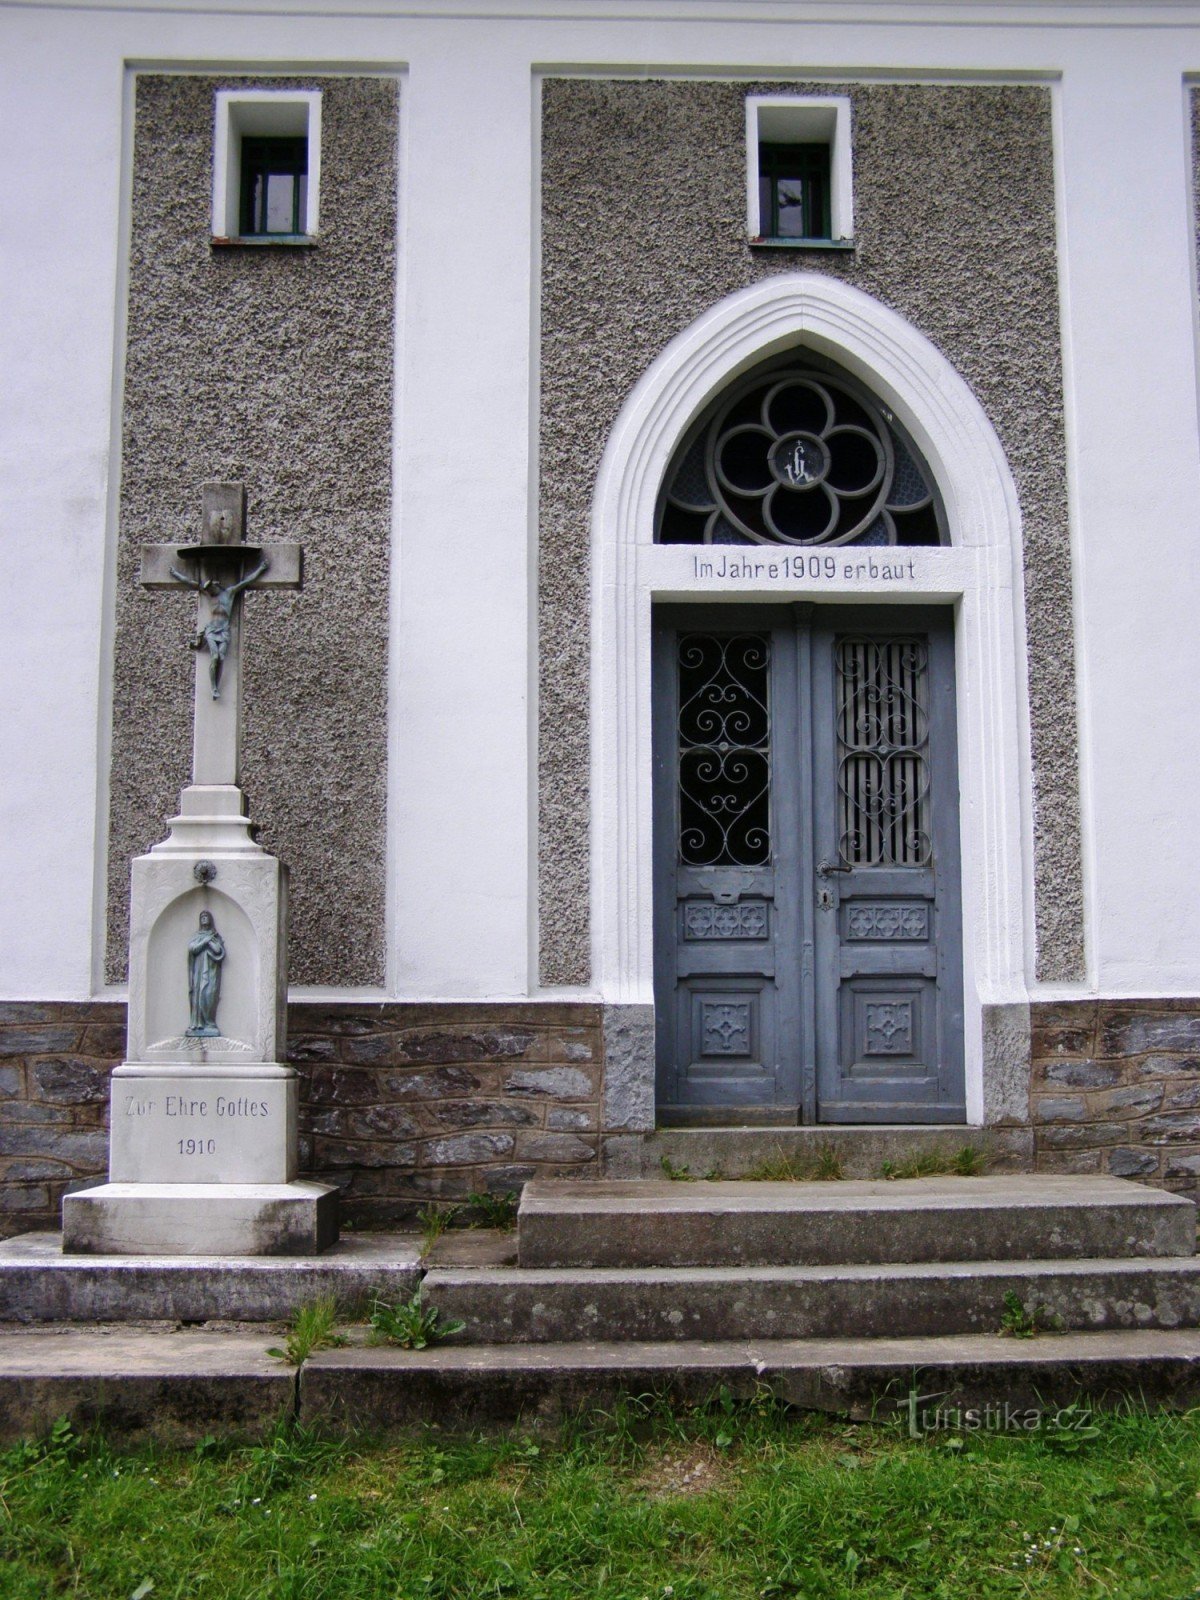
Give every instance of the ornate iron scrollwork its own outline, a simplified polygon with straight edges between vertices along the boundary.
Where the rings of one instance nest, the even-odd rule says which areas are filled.
[[[769,782],[770,766],[768,687],[770,640],[765,635],[681,635],[678,647],[679,701],[678,725],[679,851],[682,863],[694,866],[755,866],[764,864],[770,856]]]

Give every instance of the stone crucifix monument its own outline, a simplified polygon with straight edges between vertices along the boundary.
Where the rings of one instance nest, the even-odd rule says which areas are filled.
[[[313,1254],[337,1240],[336,1188],[297,1179],[297,1078],[286,1064],[287,869],[253,840],[240,783],[241,705],[241,604],[244,591],[301,587],[302,553],[299,544],[248,545],[245,541],[245,492],[240,482],[203,485],[203,533],[198,544],[143,546],[140,582],[149,589],[194,589],[198,594],[193,771],[166,839],[132,864],[127,1059],[111,1075],[110,1181],[66,1196],[62,1210],[65,1253],[226,1255]]]

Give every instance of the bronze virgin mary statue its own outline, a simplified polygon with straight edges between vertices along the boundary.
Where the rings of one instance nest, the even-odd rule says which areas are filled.
[[[206,909],[199,915],[199,930],[188,943],[188,988],[191,1019],[186,1035],[194,1037],[216,1037],[221,1033],[216,1023],[216,1012],[220,994],[221,964],[226,956],[224,942],[215,927],[212,912]]]

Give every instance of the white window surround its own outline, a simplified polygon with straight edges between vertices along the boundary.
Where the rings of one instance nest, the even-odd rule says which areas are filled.
[[[849,243],[853,238],[853,210],[851,102],[848,96],[748,95],[746,102],[747,198],[747,230],[751,241],[764,238],[760,212],[759,175],[759,147],[760,143],[806,143],[830,146],[830,206],[831,242]],[[800,246],[806,241],[787,241]]]
[[[212,229],[214,239],[240,237],[241,141],[243,137],[305,137],[308,145],[308,172],[306,212],[303,235],[310,238],[318,233],[321,154],[321,91],[282,89],[218,90],[215,99]]]
[[[931,342],[896,314],[855,289],[821,274],[777,275],[722,300],[672,341],[640,379],[613,426],[598,477],[591,529],[592,623],[591,733],[593,982],[608,1003],[653,1003],[651,748],[651,607],[657,601],[942,602],[956,609],[956,658],[963,877],[967,1111],[970,1124],[985,1120],[983,1005],[1027,1003],[1032,959],[1032,814],[1019,509],[1014,485],[996,434],[971,390]],[[833,359],[866,384],[906,427],[934,473],[943,494],[953,544],[904,550],[916,576],[900,593],[894,584],[864,575],[817,582],[741,577],[717,580],[696,573],[697,547],[654,544],[655,508],[660,485],[677,444],[707,404],[734,378],[766,358],[800,345]],[[774,549],[740,549],[736,554],[769,557]]]

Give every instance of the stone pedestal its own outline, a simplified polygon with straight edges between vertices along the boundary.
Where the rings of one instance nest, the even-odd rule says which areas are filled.
[[[81,1254],[314,1254],[337,1239],[336,1189],[297,1179],[297,1079],[285,1061],[287,870],[252,839],[242,791],[234,785],[196,785],[185,790],[167,839],[133,862],[127,1060],[112,1073],[109,1183],[68,1195],[63,1209],[63,1250]],[[197,1016],[196,969],[190,951],[207,936],[217,954],[207,964],[217,987],[210,1020]]]

